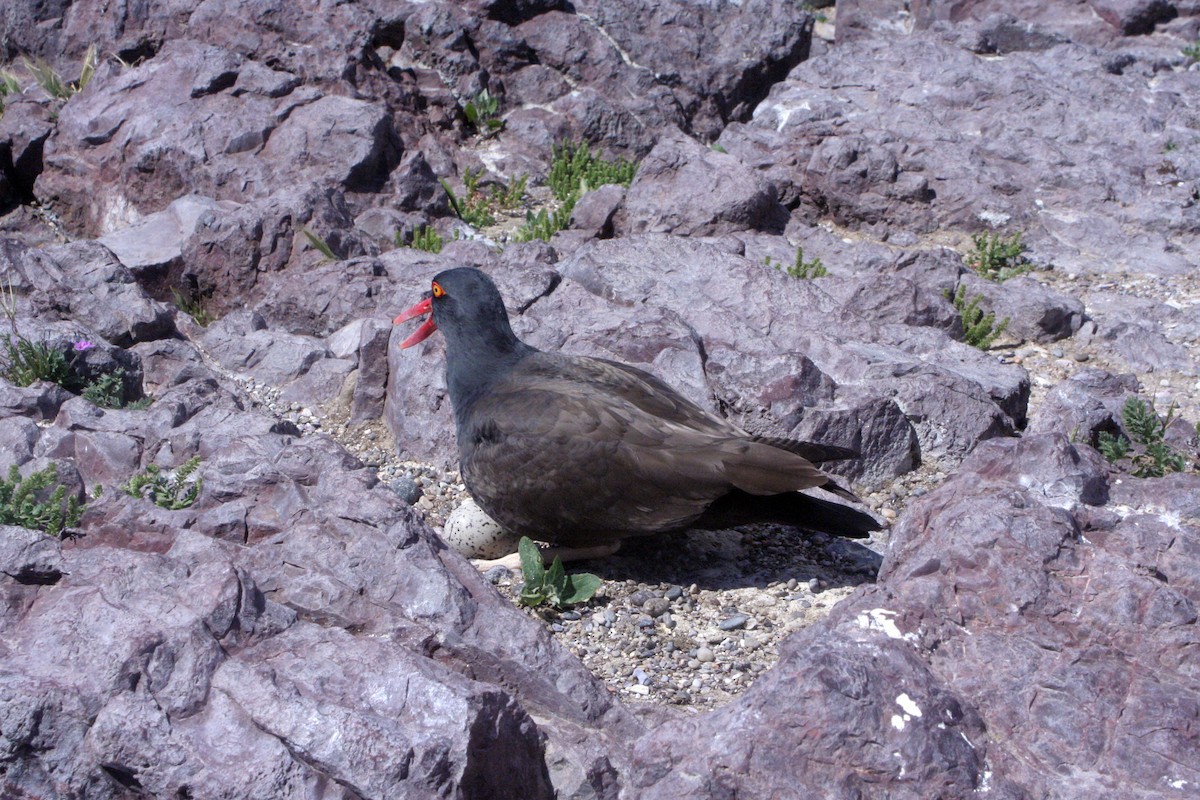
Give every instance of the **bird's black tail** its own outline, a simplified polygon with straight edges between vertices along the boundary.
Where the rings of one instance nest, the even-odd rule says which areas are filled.
[[[763,522],[773,522],[824,532],[849,538],[867,538],[871,531],[879,530],[882,526],[872,515],[853,507],[800,492],[791,492],[777,495],[755,496],[736,489],[712,504],[690,527],[713,530],[728,528],[744,524]]]

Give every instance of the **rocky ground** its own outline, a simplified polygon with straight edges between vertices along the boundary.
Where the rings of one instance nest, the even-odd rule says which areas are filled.
[[[71,374],[59,383],[0,377],[0,475],[49,469],[85,510],[65,536],[0,524],[0,795],[84,798],[150,797],[887,798],[1191,797],[1199,784],[1197,614],[1200,597],[1200,477],[1196,476],[1200,323],[1200,154],[1195,4],[1068,0],[1051,3],[843,1],[815,10],[784,0],[708,4],[628,1],[296,4],[184,0],[159,8],[17,2],[0,5],[0,289],[12,332],[65,354]],[[865,543],[770,527],[658,537],[578,566],[606,579],[596,599],[560,614],[515,607],[518,575],[473,567],[435,535],[462,493],[437,335],[404,352],[390,320],[422,294],[437,271],[462,264],[486,269],[503,291],[519,335],[539,348],[614,358],[655,372],[693,400],[754,432],[853,446],[863,458],[833,467],[890,526]],[[639,163],[628,185],[586,186],[566,227],[545,241],[513,242],[526,214],[551,207],[548,172],[563,139]],[[1178,418],[1161,436],[1185,469],[1157,478],[1098,454],[1101,436],[1131,433],[1121,409],[1135,396]],[[993,283],[963,266],[975,235],[993,233],[1025,243],[1028,273]],[[193,503],[156,502],[121,491],[132,477],[198,460],[203,487]],[[525,176],[531,191],[488,223],[460,220],[447,193],[506,192]],[[949,295],[960,289],[1009,325],[986,351],[971,346]],[[801,251],[830,274],[808,280],[785,273]],[[439,253],[402,245],[432,228],[445,240]],[[108,403],[80,395],[99,379],[117,381]],[[477,116],[485,88],[497,102],[493,124]],[[36,88],[49,67],[74,84]]]

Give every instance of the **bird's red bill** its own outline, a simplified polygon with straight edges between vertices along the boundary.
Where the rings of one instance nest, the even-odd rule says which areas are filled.
[[[393,324],[397,324],[428,314],[432,313],[432,301],[431,297],[426,297],[394,319]],[[431,315],[417,330],[400,344],[401,349],[408,348],[417,344],[425,339],[438,329]]]

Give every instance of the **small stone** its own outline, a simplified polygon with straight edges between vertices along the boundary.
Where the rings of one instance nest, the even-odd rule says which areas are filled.
[[[635,607],[642,607],[650,600],[654,597],[648,592],[644,590],[638,590],[628,597],[630,604]]]
[[[564,612],[560,616],[561,619],[572,621],[578,620],[582,617],[578,611],[569,610]],[[504,567],[499,567],[502,569]]]
[[[679,599],[683,593],[683,589],[678,586],[671,586],[665,594],[665,598],[669,601],[673,601]]]
[[[670,608],[670,601],[664,598],[652,598],[643,603],[642,610],[651,617],[660,617]]]
[[[742,641],[742,647],[746,650],[753,650],[761,646],[761,642],[758,637],[752,634],[747,634]]]
[[[635,684],[626,688],[628,692],[644,696],[648,696],[650,692],[650,688],[647,686],[639,684]]]
[[[632,673],[633,677],[637,680],[640,685],[648,685],[650,681],[650,676],[642,668],[638,667]]]
[[[738,613],[731,616],[719,623],[719,629],[723,631],[730,631],[739,629],[746,625],[750,618],[747,614]]]
[[[821,586],[820,581],[816,578],[812,578],[807,581],[806,585],[809,591],[813,593],[819,593]]]
[[[698,649],[695,660],[700,663],[709,663],[715,661],[715,653],[709,647],[702,647]]]
[[[510,578],[512,574],[508,568],[502,565],[497,565],[487,570],[484,574],[485,579],[494,585],[498,584],[503,580]]]

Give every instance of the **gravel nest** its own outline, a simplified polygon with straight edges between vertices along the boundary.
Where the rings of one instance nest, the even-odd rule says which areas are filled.
[[[779,645],[786,636],[823,618],[858,585],[873,581],[889,542],[886,529],[861,542],[775,526],[761,525],[720,532],[697,531],[627,541],[619,553],[600,560],[572,564],[569,571],[598,573],[605,583],[592,601],[568,610],[524,609],[585,663],[592,672],[627,701],[667,708],[705,711],[734,698],[777,661]],[[378,472],[380,479],[423,512],[429,524],[439,532],[448,514],[468,496],[458,474],[427,464],[398,460],[382,423],[350,428],[336,409],[318,411],[280,402],[276,388],[225,371],[253,403],[295,423],[302,434],[328,433]],[[1115,373],[1132,372],[1110,343],[1091,335],[1049,344],[1002,342],[991,351],[1001,362],[1019,364],[1029,371],[1032,386],[1030,408],[1032,414],[1050,388],[1082,369],[1096,367]],[[1099,298],[1110,308],[1113,294],[1188,309],[1200,305],[1200,276],[1116,280],[1104,275],[1063,275],[1048,269],[1031,275],[1051,287],[1083,299]],[[890,523],[898,518],[908,501],[941,484],[955,465],[928,463],[882,487],[861,493],[865,504]],[[1177,372],[1134,372],[1161,410],[1174,403],[1185,420],[1200,419],[1200,388],[1194,368]],[[484,574],[514,604],[521,587],[520,576],[498,566]],[[1166,338],[1196,354],[1200,342],[1167,330]]]

